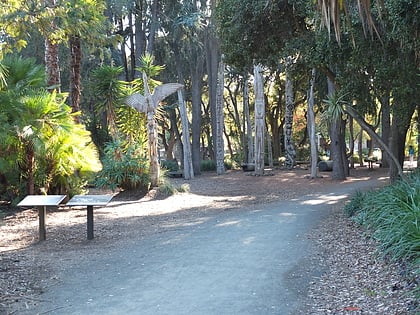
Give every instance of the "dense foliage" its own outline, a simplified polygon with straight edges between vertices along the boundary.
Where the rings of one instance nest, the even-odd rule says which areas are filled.
[[[91,143],[90,133],[82,125],[77,123],[74,118],[77,113],[71,113],[71,109],[66,103],[66,96],[55,92],[50,93],[45,90],[45,75],[42,67],[35,64],[33,59],[7,58],[2,61],[4,66],[7,70],[5,85],[0,91],[0,179],[0,193],[3,200],[13,200],[27,194],[42,193],[77,193],[86,185],[87,181],[92,175],[87,173],[99,171],[100,167],[95,147]]]
[[[366,228],[379,243],[381,255],[394,261],[401,262],[408,266],[415,276],[420,277],[420,172],[417,171],[406,178],[376,191],[356,194],[350,203],[346,205],[345,209],[348,214],[353,216],[355,220]],[[420,298],[420,288],[417,287],[416,295]]]

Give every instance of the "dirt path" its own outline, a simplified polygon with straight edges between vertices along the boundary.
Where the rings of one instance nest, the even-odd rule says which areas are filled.
[[[350,187],[376,185],[386,180],[385,172],[378,169],[370,171],[364,169],[354,173],[346,182],[334,182],[328,177],[312,180],[306,178],[308,171],[298,170],[291,172],[278,170],[269,172],[269,176],[255,177],[243,172],[230,172],[222,176],[205,174],[190,181],[179,179],[173,180],[174,185],[188,184],[191,192],[164,198],[136,195],[121,195],[116,197],[109,207],[95,210],[95,240],[86,241],[86,222],[85,211],[63,208],[48,214],[47,223],[47,241],[36,243],[37,227],[36,211],[27,210],[7,218],[0,230],[1,269],[0,274],[1,306],[5,313],[33,314],[36,309],[54,314],[70,314],[68,305],[75,306],[77,300],[67,303],[65,294],[60,297],[48,295],[57,290],[63,293],[65,285],[74,275],[86,271],[92,264],[98,264],[98,272],[106,272],[109,266],[118,265],[129,252],[133,252],[135,248],[151,248],[145,252],[141,252],[132,264],[142,269],[140,261],[151,252],[156,254],[150,258],[149,266],[155,265],[154,260],[168,261],[167,253],[153,251],[158,243],[169,245],[172,241],[182,239],[184,234],[192,234],[202,230],[195,239],[202,240],[200,248],[212,243],[203,236],[213,234],[213,230],[204,231],[201,227],[213,228],[221,222],[254,222],[262,219],[251,216],[254,210],[262,208],[267,209],[267,219],[271,210],[277,213],[289,213],[284,209],[278,212],[282,204],[294,204],[296,198],[309,198],[321,194],[325,198],[318,204],[329,205],[344,197]],[[293,308],[279,312],[280,305],[270,301],[271,311],[257,312],[258,306],[248,314],[289,314]],[[253,231],[248,237],[260,235],[283,237],[274,232],[280,230],[278,226],[274,226],[264,234],[265,229]],[[157,269],[145,268],[157,276],[163,276],[159,281],[166,281],[170,278],[161,265]],[[304,235],[317,221],[312,217],[307,217],[312,223],[297,234]],[[189,250],[197,245],[181,242],[187,256]],[[118,281],[118,272],[111,268],[110,272],[116,276],[110,282],[124,285]],[[295,293],[293,302],[288,303],[295,308],[301,296]],[[117,252],[120,259],[110,258],[106,253]],[[71,292],[81,290],[76,281]],[[213,244],[213,252],[221,248],[220,244]],[[292,248],[306,247],[307,241]],[[101,282],[96,282],[98,293],[102,287]],[[159,314],[156,309],[150,308],[150,314]],[[176,245],[173,253],[183,252]],[[270,226],[271,219],[259,227]],[[243,255],[258,252],[258,247]],[[280,252],[288,249],[276,248],[274,252]],[[277,271],[266,268],[269,275]],[[218,239],[223,240],[227,236],[219,235]],[[137,268],[133,274],[142,274]],[[125,277],[132,277],[133,273],[127,273]],[[242,262],[246,257],[236,257]],[[234,217],[240,213],[246,217]],[[173,290],[177,290],[176,286],[168,286]],[[309,278],[305,278],[306,284],[310,283]],[[152,278],[151,284],[159,280]],[[221,314],[212,311],[207,314]],[[226,226],[236,227],[237,223]],[[337,193],[329,196],[332,190]],[[83,273],[83,278],[90,279]],[[168,312],[160,314],[177,314]],[[255,281],[247,277],[247,281]]]

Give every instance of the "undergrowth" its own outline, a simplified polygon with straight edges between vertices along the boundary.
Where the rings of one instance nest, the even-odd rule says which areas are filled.
[[[420,280],[420,171],[417,171],[391,185],[384,187],[379,190],[355,194],[351,201],[345,207],[345,212],[370,232],[372,236],[379,244],[379,252],[382,256],[395,262],[399,262],[408,267],[408,273],[413,275],[414,279],[413,292],[417,298],[420,298],[420,292],[419,283],[415,282]]]

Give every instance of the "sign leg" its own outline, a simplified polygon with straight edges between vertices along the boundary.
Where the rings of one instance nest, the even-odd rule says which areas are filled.
[[[93,206],[87,206],[87,239],[92,239],[94,238],[93,227],[94,226],[93,219]]]
[[[46,239],[46,229],[45,225],[46,211],[46,206],[42,206],[38,208],[39,226],[39,240],[42,241]]]

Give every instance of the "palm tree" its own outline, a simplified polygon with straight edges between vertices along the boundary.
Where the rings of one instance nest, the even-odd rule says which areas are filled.
[[[95,164],[96,170],[99,166],[96,151],[91,144],[90,134],[85,130],[84,126],[75,123],[70,107],[65,104],[66,97],[55,92],[51,93],[47,92],[43,67],[35,64],[33,60],[13,57],[2,61],[9,71],[6,79],[7,87],[0,92],[0,101],[2,105],[0,109],[0,152],[5,152],[9,154],[1,154],[0,161],[2,172],[9,181],[8,186],[15,187],[15,194],[36,193],[37,189],[44,188],[47,192],[54,187],[65,186],[70,189],[78,176],[78,172]],[[26,189],[19,186],[26,185]]]

